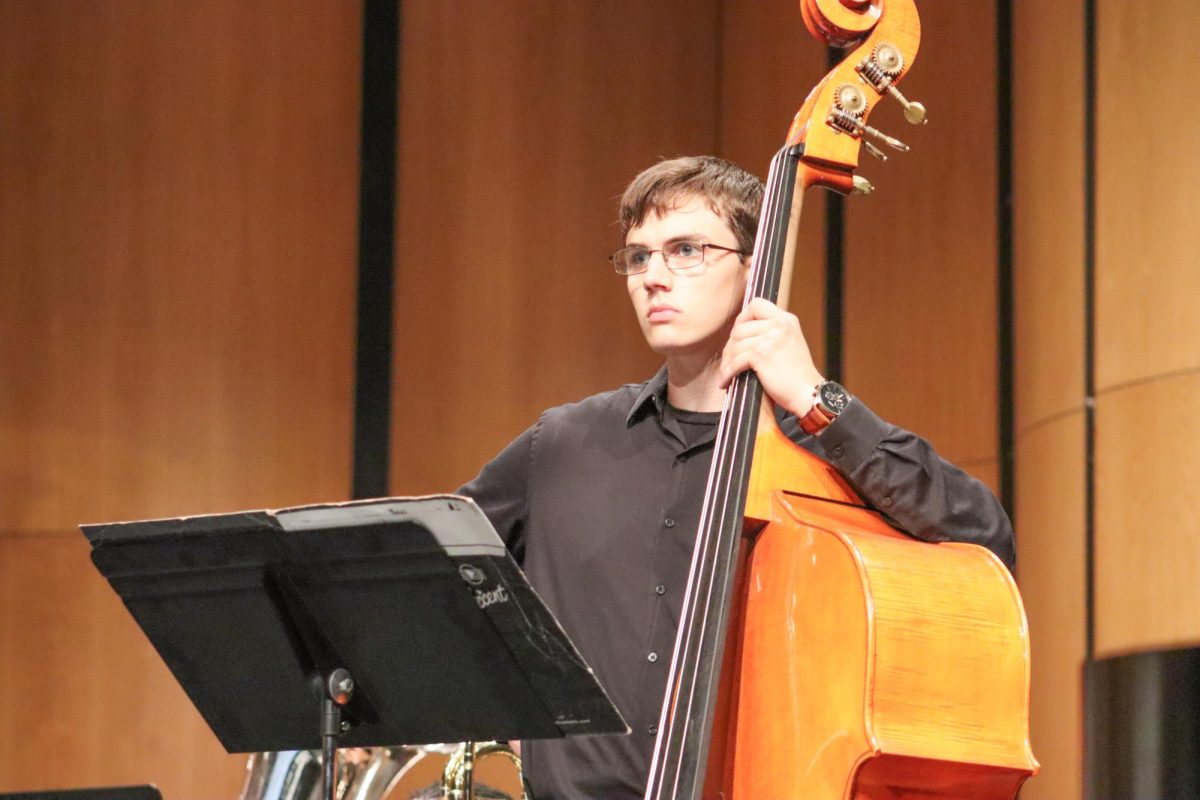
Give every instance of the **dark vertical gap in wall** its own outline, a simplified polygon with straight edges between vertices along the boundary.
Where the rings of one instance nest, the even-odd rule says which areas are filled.
[[[996,152],[997,186],[996,216],[997,230],[997,366],[999,479],[1000,499],[1010,517],[1015,519],[1016,503],[1015,483],[1014,392],[1014,336],[1013,216],[1012,209],[1013,173],[1012,133],[1013,103],[1012,76],[1012,0],[997,0],[997,78],[996,82],[997,140]]]
[[[824,374],[827,379],[841,382],[844,377],[844,353],[843,342],[845,207],[843,196],[835,192],[826,192],[825,283],[825,361]],[[830,47],[827,51],[827,65],[830,70],[840,63],[845,54],[842,50]]]
[[[1095,655],[1095,367],[1095,274],[1096,258],[1095,241],[1096,219],[1096,110],[1097,88],[1096,39],[1097,10],[1095,0],[1085,0],[1084,14],[1085,58],[1084,141],[1084,286],[1085,474],[1085,537],[1086,659],[1091,662]]]
[[[364,0],[362,47],[358,272],[352,493],[357,498],[388,495],[390,442],[393,279],[396,174],[398,58],[400,25],[398,0]]]

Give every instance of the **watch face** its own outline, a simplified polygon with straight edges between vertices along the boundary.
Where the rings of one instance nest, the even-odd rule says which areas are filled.
[[[844,388],[836,382],[828,381],[820,386],[818,394],[820,404],[834,416],[840,415],[846,408],[850,401],[850,397]]]

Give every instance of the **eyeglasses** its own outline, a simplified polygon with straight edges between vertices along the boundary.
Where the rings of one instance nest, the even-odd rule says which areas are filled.
[[[661,252],[665,264],[671,271],[676,272],[696,267],[704,263],[706,250],[711,249],[735,253],[745,256],[749,254],[734,248],[688,240],[671,241],[659,249],[651,249],[638,245],[629,246],[618,250],[608,257],[618,274],[626,276],[643,273],[648,269],[651,256],[656,252]]]

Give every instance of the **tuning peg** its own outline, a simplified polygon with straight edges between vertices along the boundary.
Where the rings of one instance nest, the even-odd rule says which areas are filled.
[[[916,125],[927,123],[926,114],[926,110],[922,103],[908,101],[894,85],[888,85],[886,91],[902,105],[904,110],[903,113],[906,120],[910,123]]]
[[[873,185],[865,178],[855,174],[852,178],[852,186],[853,192],[857,194],[868,195],[874,191]]]
[[[894,82],[901,74],[904,62],[903,52],[896,46],[887,42],[882,42],[875,47],[871,54],[855,67],[858,74],[880,94],[887,92],[903,106],[905,119],[912,124],[924,124],[926,120],[926,109],[921,103],[908,101],[894,86]]]
[[[887,161],[888,159],[887,155],[869,141],[863,140],[862,143],[867,152],[876,157],[882,161]]]
[[[870,135],[885,143],[894,149],[901,152],[908,152],[910,149],[908,145],[893,137],[889,136],[870,126],[862,125],[862,132]]]

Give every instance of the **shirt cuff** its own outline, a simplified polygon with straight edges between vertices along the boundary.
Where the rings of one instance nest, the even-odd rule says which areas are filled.
[[[843,475],[849,475],[862,465],[885,438],[891,426],[876,415],[856,396],[846,409],[827,426],[817,438],[828,459],[836,466]]]

